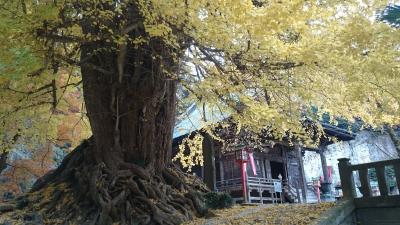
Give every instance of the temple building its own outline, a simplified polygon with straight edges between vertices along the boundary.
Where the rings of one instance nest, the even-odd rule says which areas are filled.
[[[317,201],[315,194],[315,189],[311,183],[307,182],[304,167],[304,156],[307,151],[315,153],[318,153],[322,167],[320,172],[324,175],[320,177],[321,189],[328,193],[332,193],[331,169],[326,162],[325,150],[327,145],[332,144],[332,137],[339,141],[349,141],[356,137],[345,129],[334,126],[327,123],[321,123],[326,135],[320,142],[320,146],[315,148],[305,147],[298,144],[293,144],[288,141],[277,141],[266,138],[262,142],[263,144],[256,147],[243,141],[230,146],[224,149],[222,144],[205,134],[203,146],[204,166],[195,166],[192,171],[198,176],[201,177],[211,190],[227,192],[231,194],[235,202],[250,203],[313,202]],[[174,133],[173,151],[176,152],[181,141],[186,137],[196,132],[196,129],[191,128],[189,132],[182,134],[182,129]],[[231,135],[226,135],[227,139],[236,138]],[[193,117],[191,123],[193,125]]]

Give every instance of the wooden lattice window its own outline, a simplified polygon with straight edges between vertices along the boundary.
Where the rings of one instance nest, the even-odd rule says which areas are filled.
[[[238,178],[241,177],[240,165],[233,160],[225,160],[223,161],[222,161],[224,177],[225,180],[230,179]]]

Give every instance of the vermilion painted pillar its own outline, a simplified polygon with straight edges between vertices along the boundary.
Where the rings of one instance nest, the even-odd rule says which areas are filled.
[[[242,186],[244,202],[247,203],[247,191],[246,174],[246,163],[245,161],[241,161],[240,164],[241,164],[242,180]]]
[[[247,203],[247,183],[246,174],[247,176],[246,169],[246,165],[248,161],[248,153],[246,148],[238,150],[235,152],[236,162],[240,164],[241,171],[241,175],[242,187],[244,203]]]

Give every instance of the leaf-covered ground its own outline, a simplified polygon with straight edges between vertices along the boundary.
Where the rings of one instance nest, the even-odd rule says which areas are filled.
[[[265,225],[309,225],[318,218],[323,213],[334,206],[334,203],[322,203],[320,204],[284,204],[270,205],[248,206],[243,206],[237,205],[232,208],[212,211],[215,216],[208,218],[201,218],[185,223],[185,225],[246,225],[250,224]]]
[[[183,225],[250,225],[248,224],[257,225],[310,225],[326,211],[334,206],[336,203],[323,203],[319,204],[279,204],[273,205],[269,204],[263,205],[236,205],[231,208],[218,210],[212,210],[208,217],[204,218],[198,218],[192,221],[187,222]],[[48,224],[35,213],[28,214],[21,210],[17,210],[7,213],[0,213],[0,224],[7,224],[12,221],[12,225],[25,224],[27,215],[30,222],[35,222],[32,224]]]

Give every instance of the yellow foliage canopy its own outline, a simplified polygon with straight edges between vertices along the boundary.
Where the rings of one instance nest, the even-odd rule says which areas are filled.
[[[220,0],[216,1],[206,0],[135,0],[125,1],[89,0],[53,2],[44,0],[32,2],[17,2],[4,1],[3,7],[10,10],[1,11],[0,28],[3,32],[0,37],[2,43],[9,39],[14,48],[6,44],[1,46],[2,61],[1,74],[8,73],[0,78],[1,85],[10,84],[10,73],[22,78],[12,84],[22,87],[31,85],[25,76],[19,76],[27,71],[43,67],[49,72],[55,62],[65,66],[79,66],[79,45],[95,40],[116,44],[114,49],[98,49],[118,52],[119,46],[126,44],[137,46],[146,45],[151,39],[161,39],[171,48],[186,52],[182,58],[178,53],[174,60],[179,65],[178,72],[169,74],[171,78],[179,80],[183,88],[191,94],[186,100],[218,108],[242,126],[257,132],[266,127],[278,139],[289,133],[302,140],[308,136],[301,123],[305,115],[312,115],[311,108],[317,108],[320,115],[328,112],[332,118],[339,117],[352,121],[356,118],[362,119],[367,125],[396,124],[400,122],[399,109],[400,31],[376,20],[376,13],[385,6],[386,1],[306,1]],[[144,24],[128,24],[128,9],[132,4],[136,6],[144,20]],[[21,49],[29,49],[31,60],[20,64],[23,69],[17,70],[12,65],[21,53]],[[97,33],[84,35],[81,28],[82,18],[97,29]],[[139,26],[143,26],[147,34],[136,36],[127,34]],[[11,99],[2,105],[2,109],[9,112],[16,99]],[[7,99],[9,94],[2,90],[1,99]],[[51,38],[42,39],[42,33],[52,34]],[[47,73],[39,79],[48,80],[51,74]]]

